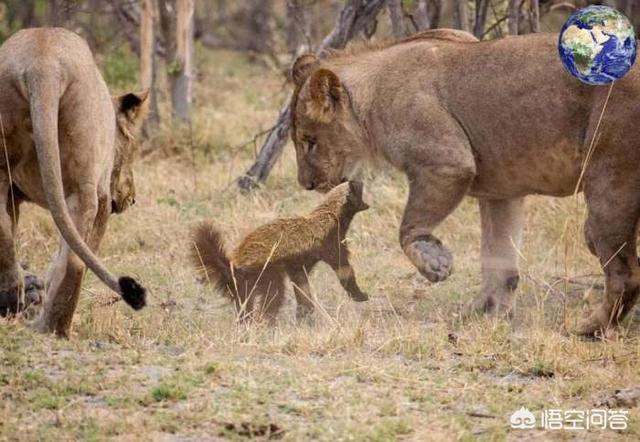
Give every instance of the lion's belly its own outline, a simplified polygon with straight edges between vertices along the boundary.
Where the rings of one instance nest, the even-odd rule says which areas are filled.
[[[477,174],[469,192],[472,196],[483,198],[508,198],[536,194],[555,196],[565,196],[573,194],[579,177],[581,165],[576,146],[563,141],[551,146],[535,146],[506,148],[498,150],[496,154],[490,151],[480,154],[477,164]]]
[[[11,153],[11,175],[13,183],[18,187],[28,200],[43,207],[47,206],[46,199],[41,181],[39,170],[39,166],[30,130],[30,124],[29,127],[17,127],[7,139],[7,145],[8,149]]]

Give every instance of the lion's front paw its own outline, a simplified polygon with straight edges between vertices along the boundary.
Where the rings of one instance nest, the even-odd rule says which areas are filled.
[[[449,250],[435,237],[430,236],[425,239],[419,239],[407,246],[405,251],[407,255],[423,276],[433,283],[445,280],[451,274],[453,267],[453,259]]]
[[[607,333],[614,325],[610,319],[612,311],[603,305],[601,305],[586,319],[581,322],[576,330],[576,334],[580,336],[592,338],[604,337]]]

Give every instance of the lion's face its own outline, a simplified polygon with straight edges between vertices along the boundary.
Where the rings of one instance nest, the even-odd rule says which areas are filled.
[[[112,212],[117,214],[121,213],[135,203],[136,192],[133,171],[133,163],[137,149],[136,136],[146,114],[146,103],[148,92],[138,94],[130,93],[114,99],[117,123],[116,146],[116,152],[111,179]]]
[[[295,146],[298,169],[298,181],[305,189],[326,192],[337,185],[351,178],[361,160],[361,153],[366,151],[360,126],[352,110],[349,96],[338,78],[332,71],[318,68],[318,60],[313,56],[303,56],[294,65],[293,78],[297,85],[292,104],[292,138]]]

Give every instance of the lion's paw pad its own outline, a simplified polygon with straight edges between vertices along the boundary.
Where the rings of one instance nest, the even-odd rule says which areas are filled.
[[[410,258],[416,266],[422,275],[432,282],[439,282],[444,280],[451,274],[453,266],[453,258],[449,250],[439,241],[434,238],[430,240],[420,240],[416,241],[409,246],[408,254]]]

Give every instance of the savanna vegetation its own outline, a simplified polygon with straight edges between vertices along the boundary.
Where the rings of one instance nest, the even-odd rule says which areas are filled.
[[[329,267],[321,267],[309,278],[317,305],[314,325],[296,323],[293,293],[274,327],[236,322],[233,306],[210,288],[199,283],[189,261],[191,229],[201,220],[211,220],[228,234],[231,244],[257,226],[276,217],[305,213],[323,198],[297,185],[295,154],[283,135],[272,132],[292,92],[287,70],[297,53],[320,50],[336,24],[350,30],[336,47],[355,39],[399,37],[432,27],[457,27],[484,39],[537,31],[555,32],[573,9],[586,1],[428,0],[379,1],[269,0],[132,1],[128,0],[8,0],[0,2],[0,41],[23,27],[58,25],[72,29],[87,39],[113,93],[152,87],[152,113],[145,128],[136,165],[137,205],[112,219],[100,253],[108,266],[134,275],[149,288],[149,307],[134,313],[88,272],[69,340],[33,332],[26,317],[0,319],[0,440],[243,440],[248,438],[294,440],[476,440],[534,439],[639,440],[640,409],[630,393],[626,399],[615,391],[640,386],[640,313],[637,308],[617,334],[604,341],[583,340],[570,332],[603,294],[600,264],[588,251],[583,240],[584,204],[582,198],[528,198],[525,236],[520,254],[521,276],[513,319],[480,318],[462,321],[461,306],[473,298],[480,285],[480,230],[477,203],[469,197],[437,231],[456,256],[455,272],[447,281],[433,285],[419,275],[398,246],[397,232],[407,195],[406,179],[391,169],[364,170],[365,199],[372,207],[354,219],[348,240],[360,286],[372,297],[367,303],[351,303]],[[625,431],[512,430],[508,417],[523,405],[536,413],[546,409],[628,409],[628,427]],[[57,231],[47,212],[30,205],[23,210],[19,235],[19,257],[33,272],[45,275],[50,256],[56,252]],[[368,6],[366,19],[337,20],[345,5]],[[640,16],[640,2],[609,1],[635,20]],[[187,87],[175,86],[181,75]]]

